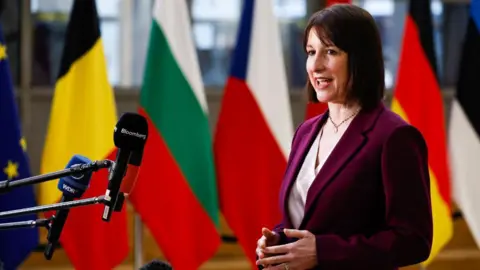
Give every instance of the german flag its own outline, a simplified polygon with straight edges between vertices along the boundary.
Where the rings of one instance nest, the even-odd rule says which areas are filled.
[[[446,132],[442,97],[436,75],[436,63],[433,42],[433,30],[429,0],[411,0],[408,14],[406,18],[396,86],[392,103],[392,110],[397,113],[411,124],[419,129],[425,138],[428,148],[431,185],[431,197],[434,226],[433,246],[430,257],[423,264],[428,265],[451,238],[453,233],[453,227],[451,215],[451,193],[446,145]]]
[[[84,155],[92,160],[115,159],[113,136],[113,131],[117,118],[114,94],[108,80],[106,63],[103,48],[95,0],[75,0],[68,25],[59,74],[56,82],[49,123],[41,165],[41,173],[48,173],[64,169],[71,157],[76,154]],[[101,220],[103,205],[94,206],[85,206],[71,209],[61,236],[60,241],[75,269],[112,269],[118,265],[127,257],[129,251],[125,210],[115,213],[110,223]],[[56,188],[57,180],[40,184],[39,193],[39,204],[49,204],[58,202],[63,194]],[[84,197],[98,196],[104,193],[107,187],[108,179],[107,169],[94,174],[89,189],[85,192]]]
[[[305,120],[308,120],[310,118],[318,115],[325,112],[328,108],[327,104],[318,102],[318,103],[309,102],[307,105],[306,111]],[[351,0],[327,0],[327,6],[331,6],[330,5],[343,3],[344,4],[351,4]]]

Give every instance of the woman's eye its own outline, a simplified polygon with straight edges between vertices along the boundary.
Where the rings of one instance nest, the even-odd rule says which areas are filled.
[[[307,51],[307,55],[310,56],[314,55],[315,53],[316,52],[312,50],[308,50],[310,51]]]

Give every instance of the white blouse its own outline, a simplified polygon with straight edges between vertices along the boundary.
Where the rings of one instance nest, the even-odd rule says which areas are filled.
[[[299,172],[296,180],[291,190],[290,195],[288,198],[288,208],[291,220],[294,227],[298,229],[303,219],[308,190],[315,179],[315,178],[327,159],[331,152],[327,154],[326,158],[316,167],[315,166],[316,160],[318,155],[319,145],[320,140],[323,133],[323,127],[312,144]]]

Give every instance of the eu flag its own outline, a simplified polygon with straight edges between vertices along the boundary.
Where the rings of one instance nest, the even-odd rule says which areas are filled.
[[[11,75],[9,68],[7,50],[1,25],[0,26],[0,181],[9,179],[13,181],[30,176],[30,170],[26,152],[26,143],[24,137],[22,137],[17,107],[15,102]],[[0,261],[2,261],[4,270],[17,269],[37,246],[39,241],[38,228],[24,228],[16,229],[0,230]],[[33,188],[32,186],[22,186],[24,187],[14,188],[10,191],[6,193],[0,194],[0,211],[31,207],[36,205]],[[0,219],[0,223],[37,219],[35,214],[4,219]]]

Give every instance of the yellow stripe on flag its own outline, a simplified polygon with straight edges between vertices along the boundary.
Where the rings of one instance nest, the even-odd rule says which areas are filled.
[[[97,39],[92,48],[71,64],[67,73],[58,80],[56,84],[48,129],[41,165],[41,173],[47,173],[64,169],[73,155],[78,154],[84,155],[92,160],[104,159],[114,150],[113,135],[113,130],[117,120],[115,102],[113,92],[108,80],[106,63],[101,39]],[[39,188],[39,204],[49,204],[58,202],[62,195],[56,186],[58,181],[50,181],[41,184]]]
[[[433,243],[430,255],[428,259],[421,264],[424,265],[428,265],[437,255],[453,236],[453,222],[451,216],[450,206],[443,200],[438,187],[438,182],[434,172],[429,168],[432,212],[433,218]],[[409,122],[408,117],[397,99],[393,98],[392,103],[392,110],[400,116],[406,121]]]

